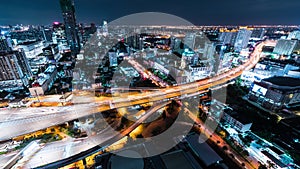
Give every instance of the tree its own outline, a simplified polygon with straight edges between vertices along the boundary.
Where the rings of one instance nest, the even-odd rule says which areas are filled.
[[[260,169],[268,169],[265,165],[261,165],[257,168]]]
[[[225,152],[226,150],[227,152],[228,148],[227,146],[223,146],[222,148]]]
[[[275,168],[275,164],[272,162],[268,160],[267,162],[268,164],[268,168]]]

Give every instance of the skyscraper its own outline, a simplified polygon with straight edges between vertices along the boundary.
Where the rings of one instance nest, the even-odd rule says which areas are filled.
[[[0,36],[0,51],[11,51],[12,50],[12,46],[10,42],[9,43],[9,39],[5,38],[4,36]]]
[[[203,50],[203,54],[201,59],[205,60],[207,59],[209,60],[213,58],[214,57],[215,47],[213,43],[207,42],[206,42]]]
[[[186,48],[189,48],[193,50],[203,50],[205,43],[209,41],[203,32],[199,32],[197,33],[190,33],[186,34],[185,38],[184,39],[184,43]]]
[[[117,53],[113,51],[109,51],[108,53],[109,57],[109,62],[111,67],[119,65],[118,64],[118,60]]]
[[[219,37],[218,35],[218,40],[220,41],[222,45],[234,45],[235,41],[237,37],[237,33],[238,33],[236,29],[232,29],[234,30],[220,30]]]
[[[300,31],[298,30],[291,32],[288,37],[287,39],[291,40],[295,39],[300,40]]]
[[[28,85],[28,80],[32,75],[32,73],[27,59],[23,50],[21,49],[17,51],[4,51],[0,52],[0,80],[1,82],[6,81],[13,81],[16,83],[23,83],[24,85]]]
[[[256,28],[252,30],[251,38],[260,39],[262,39],[265,33],[265,29],[263,28]]]
[[[78,34],[78,26],[77,28],[75,13],[74,0],[60,0],[60,3],[64,20],[65,25],[65,29],[68,46],[69,44],[73,55],[75,55],[79,53],[80,51],[80,42]]]
[[[0,37],[0,88],[4,89],[9,88],[13,88],[13,84],[21,84],[28,85],[28,80],[32,75],[32,73],[27,59],[23,49],[16,50],[12,50],[12,44],[10,43],[10,39],[8,39],[3,36],[4,37]],[[9,82],[8,85],[4,83]]]
[[[291,55],[295,48],[298,42],[296,41],[298,40],[293,40],[279,39],[274,49],[274,53],[281,55]]]
[[[186,47],[186,48],[190,48],[190,49],[194,50],[195,46],[195,39],[196,35],[194,33],[190,33],[186,35],[184,39],[184,43]]]
[[[240,29],[238,32],[236,40],[234,46],[236,51],[240,51],[245,48],[246,48],[250,39],[252,33],[253,32],[249,30],[242,28],[244,29]]]
[[[102,25],[103,35],[107,36],[108,34],[108,25],[107,21],[103,21],[103,27]]]

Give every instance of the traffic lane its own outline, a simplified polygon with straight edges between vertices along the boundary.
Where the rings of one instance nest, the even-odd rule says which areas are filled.
[[[154,106],[143,116],[132,125],[125,130],[121,132],[116,131],[111,127],[106,128],[100,133],[96,135],[90,136],[88,138],[78,141],[74,140],[70,141],[65,141],[55,142],[51,144],[45,145],[45,147],[33,156],[27,164],[28,167],[38,167],[64,159],[80,153],[87,150],[99,145],[102,147],[108,146],[105,144],[114,138],[121,138],[127,135],[142,123],[154,113],[159,109],[165,106],[171,102],[166,102]],[[46,161],[44,157],[48,157]]]
[[[0,127],[1,131],[0,134],[0,141],[2,141],[10,139],[14,137],[34,132],[35,131],[41,130],[51,126],[53,126],[65,123],[66,121],[70,121],[79,118],[93,114],[99,110],[92,108],[88,107],[81,107],[79,110],[79,107],[71,107],[69,111],[65,112],[61,112],[59,113],[42,116],[12,121],[4,122],[0,123]]]

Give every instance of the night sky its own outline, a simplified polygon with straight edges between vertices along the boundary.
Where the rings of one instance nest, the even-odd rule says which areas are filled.
[[[92,22],[99,24],[104,20],[110,21],[129,14],[140,12],[162,12],[176,15],[185,19],[196,25],[237,25],[260,24],[277,24],[300,25],[300,0],[192,0],[108,0],[75,0],[77,21],[81,23],[88,23]],[[62,18],[59,4],[59,0],[2,0],[0,7],[0,25],[29,24],[36,24],[45,25],[50,24],[55,21],[62,21]]]

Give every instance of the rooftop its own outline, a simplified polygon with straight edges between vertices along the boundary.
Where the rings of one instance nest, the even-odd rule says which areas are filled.
[[[18,45],[31,45],[37,43],[39,41],[34,40],[36,41],[28,41],[19,43]]]
[[[186,138],[188,143],[191,148],[197,155],[206,166],[207,167],[213,164],[223,160],[214,150],[197,135],[191,135]]]
[[[292,87],[299,87],[300,85],[300,79],[289,77],[276,76],[274,77],[268,78],[263,80],[263,81],[271,83],[275,85],[281,86]]]
[[[174,152],[173,152],[162,155],[161,156],[162,159],[167,169],[174,169],[178,167],[179,165],[181,168],[188,169],[194,169],[193,165],[190,162],[184,154],[185,153],[181,150],[179,150]]]
[[[233,110],[225,109],[224,108],[224,112],[233,118],[237,120],[241,123],[245,125],[246,124],[252,123],[252,121],[250,121],[250,119]]]

